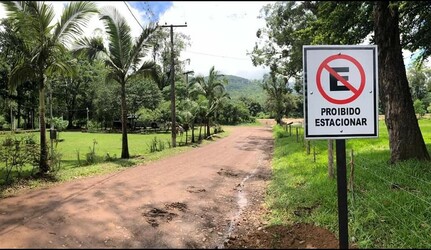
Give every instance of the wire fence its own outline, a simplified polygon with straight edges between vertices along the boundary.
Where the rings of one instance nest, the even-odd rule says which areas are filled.
[[[354,178],[348,180],[350,189],[348,193],[349,197],[349,227],[350,235],[360,241],[366,238],[370,241],[365,246],[392,248],[429,248],[431,243],[431,168],[425,163],[416,163],[389,165],[383,157],[376,161],[375,157],[365,153],[359,148],[353,149],[354,145],[345,149],[353,153],[347,153],[345,157],[354,157],[346,160],[347,164],[347,176],[354,170]],[[291,140],[302,144],[305,154],[312,155],[311,161],[316,162],[316,158],[327,160],[328,143],[322,143],[322,139],[317,141],[304,139],[304,129],[302,125],[291,128],[287,125],[284,125],[287,136],[292,136]],[[289,133],[291,129],[293,133]]]

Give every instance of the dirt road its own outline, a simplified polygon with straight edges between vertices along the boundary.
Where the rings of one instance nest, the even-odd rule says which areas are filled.
[[[0,200],[0,248],[188,248],[223,248],[223,244],[241,222],[242,211],[251,203],[261,202],[262,192],[270,175],[269,163],[273,145],[271,129],[267,127],[233,127],[230,136],[178,155],[149,164],[135,167],[117,173],[73,181],[50,188],[26,192],[18,196]]]

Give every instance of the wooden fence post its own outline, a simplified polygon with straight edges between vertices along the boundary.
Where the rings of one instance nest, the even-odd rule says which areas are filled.
[[[351,158],[350,165],[350,170],[349,187],[350,191],[353,192],[354,190],[354,156],[353,149],[351,149],[351,155],[350,153]]]
[[[334,170],[333,163],[334,165],[333,154],[333,141],[332,139],[328,139],[328,175],[330,179],[334,179]]]
[[[313,159],[315,163],[316,161],[316,154],[315,145],[313,145]]]

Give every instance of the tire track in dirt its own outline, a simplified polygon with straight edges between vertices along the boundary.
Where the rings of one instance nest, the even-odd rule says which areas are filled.
[[[82,179],[61,184],[57,186],[40,190],[34,190],[12,197],[0,200],[0,248],[103,248],[109,247],[124,248],[215,248],[224,242],[234,228],[233,222],[240,209],[238,192],[243,191],[249,201],[255,192],[251,188],[264,186],[253,183],[264,181],[253,171],[270,171],[268,164],[273,143],[271,129],[267,127],[232,127],[230,136],[175,156],[108,175]]]

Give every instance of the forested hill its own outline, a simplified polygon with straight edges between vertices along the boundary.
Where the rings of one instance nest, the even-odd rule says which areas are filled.
[[[250,98],[255,100],[261,103],[263,103],[265,97],[265,93],[260,85],[260,81],[258,80],[253,80],[251,81],[247,79],[240,77],[232,75],[225,75],[225,77],[228,81],[229,82],[225,87],[231,98],[238,98],[242,96]]]

